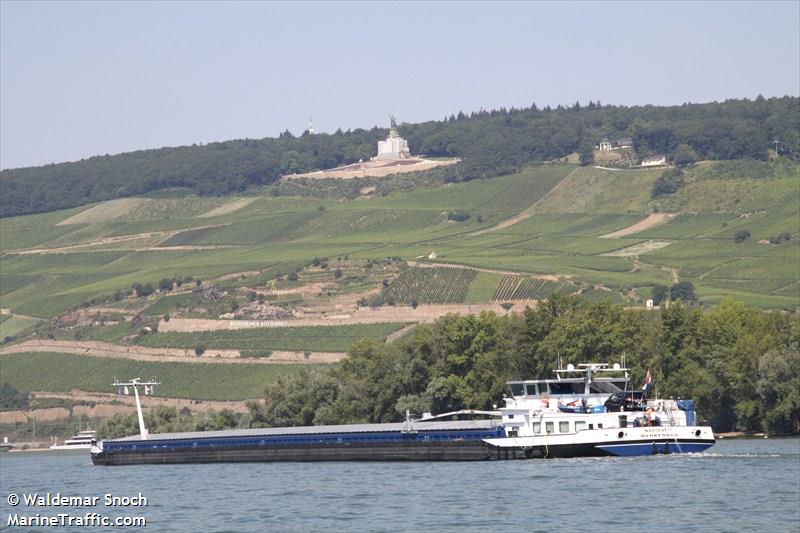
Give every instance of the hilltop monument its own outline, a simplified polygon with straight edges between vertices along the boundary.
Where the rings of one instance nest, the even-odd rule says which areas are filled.
[[[362,159],[339,167],[315,171],[302,174],[289,174],[282,176],[282,180],[305,179],[352,179],[370,177],[382,177],[392,175],[423,171],[438,167],[453,165],[461,160],[457,158],[439,158],[433,160],[412,156],[409,149],[407,141],[398,134],[396,118],[390,115],[390,131],[386,139],[378,142],[378,153],[367,161]],[[368,196],[376,188],[372,187],[363,187],[362,195]],[[308,134],[314,134],[313,126],[310,120]]]
[[[390,115],[390,131],[386,140],[378,142],[378,153],[375,160],[387,160],[406,159],[411,158],[411,156],[407,141],[398,135],[397,129],[397,125],[395,117]]]

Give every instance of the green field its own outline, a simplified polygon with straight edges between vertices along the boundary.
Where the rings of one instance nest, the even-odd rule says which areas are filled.
[[[365,338],[384,339],[387,335],[404,327],[406,323],[379,323],[341,326],[315,326],[258,328],[234,330],[224,330],[189,333],[171,332],[157,333],[140,337],[137,343],[144,346],[174,348],[202,346],[209,349],[275,350],[337,352],[347,351],[355,342]]]
[[[264,386],[273,382],[280,376],[295,373],[310,365],[174,363],[170,362],[146,362],[127,359],[105,358],[59,353],[27,353],[0,355],[1,366],[0,383],[9,383],[19,390],[56,392],[67,393],[75,389],[91,392],[114,393],[111,384],[115,378],[123,379],[156,377],[162,384],[156,392],[160,397],[187,398],[202,400],[242,400],[263,397]]]
[[[471,284],[475,278],[477,273],[475,270],[452,267],[435,267],[431,268],[410,268],[403,271],[400,275],[381,291],[380,302],[410,305],[415,302],[419,304],[436,304],[461,303],[465,301]]]
[[[24,332],[39,323],[39,320],[8,315],[0,315],[0,339],[4,339],[7,337],[12,337]]]
[[[542,279],[528,278],[517,276],[505,276],[498,285],[492,300],[501,301],[526,300],[539,299],[545,299],[554,293],[570,294],[576,292],[576,288],[569,284]]]
[[[45,214],[4,219],[0,225],[0,306],[15,313],[44,318],[54,317],[93,298],[106,297],[135,283],[156,283],[163,278],[192,276],[205,281],[231,273],[259,271],[258,277],[225,281],[226,288],[268,286],[276,276],[297,270],[317,258],[348,257],[350,261],[374,261],[392,257],[415,261],[435,251],[440,263],[567,277],[577,286],[602,285],[614,291],[671,282],[672,272],[692,283],[712,302],[730,286],[732,293],[755,305],[782,308],[800,303],[796,285],[800,255],[800,167],[792,164],[704,163],[686,171],[684,187],[672,195],[652,198],[651,190],[662,170],[613,171],[567,165],[540,165],[514,175],[462,183],[414,186],[413,177],[408,177],[409,191],[352,199],[275,196],[264,194],[240,209],[208,217],[204,215],[238,198],[147,198],[120,204],[100,204]],[[413,272],[391,279],[383,295],[398,303],[451,302],[478,303],[491,301],[501,280],[493,274],[462,271],[440,281],[415,281]],[[598,238],[638,222],[657,210],[678,215],[668,222],[619,239]],[[603,256],[652,239],[670,242],[667,247],[643,253],[640,258]],[[179,311],[191,297],[168,297],[160,301],[154,296],[145,314],[158,315]],[[82,245],[93,245],[49,254],[17,254],[22,249]],[[297,295],[269,295],[269,303],[302,307]],[[479,233],[523,212],[526,218],[488,233]],[[791,241],[776,245],[758,243],[788,233]],[[733,242],[736,233],[745,230],[752,236],[740,245]],[[464,211],[470,217],[460,222],[448,219],[452,212]],[[376,293],[382,280],[370,278]],[[128,236],[134,240],[103,242]],[[71,218],[74,224],[56,225]]]

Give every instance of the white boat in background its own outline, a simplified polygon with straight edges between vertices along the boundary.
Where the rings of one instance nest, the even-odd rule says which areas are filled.
[[[88,429],[82,431],[68,439],[65,440],[63,444],[59,445],[56,443],[50,446],[50,450],[89,450],[94,442],[96,442],[96,431]]]

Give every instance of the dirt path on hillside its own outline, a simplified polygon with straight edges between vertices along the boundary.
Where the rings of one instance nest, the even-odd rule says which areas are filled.
[[[471,236],[476,236],[497,231],[512,226],[529,218],[533,215],[537,206],[550,196],[557,193],[570,176],[578,170],[576,169],[565,176],[549,191],[520,213],[510,218],[503,221],[492,227],[480,230],[469,234]]]
[[[91,241],[50,248],[35,248],[8,250],[7,253],[23,255],[30,254],[48,254],[67,253],[75,251],[93,251],[86,248],[99,248],[103,246],[150,239],[158,239],[153,245],[142,247],[134,247],[129,249],[135,251],[156,250],[160,251],[182,249],[209,249],[235,247],[231,245],[182,245],[158,247],[159,244],[178,234],[188,231],[226,226],[227,224],[216,224],[212,225],[199,226],[177,230],[156,231],[136,234],[101,238]],[[104,249],[101,251],[109,251]]]
[[[404,336],[412,330],[417,327],[416,323],[407,326],[387,336],[386,341],[387,343],[391,343],[395,341]]]
[[[114,220],[129,213],[139,206],[147,202],[145,198],[124,198],[106,201],[80,212],[56,224],[56,226],[60,226],[89,223],[106,222]]]
[[[671,244],[671,241],[648,240],[647,241],[602,254],[599,256],[614,257],[632,257],[646,254],[646,253],[663,248]]]
[[[661,270],[666,272],[670,274],[670,277],[673,284],[680,282],[679,272],[678,268],[661,265],[657,265],[641,261],[639,257],[636,256],[631,259],[633,259],[634,265],[637,270],[644,266]]]
[[[706,271],[699,276],[698,279],[704,279],[716,271],[734,262],[739,261],[744,258],[740,257],[735,257],[718,265]]]
[[[197,218],[212,218],[214,217],[232,213],[246,207],[258,199],[258,197],[248,197],[246,198],[240,198],[227,203],[220,206],[205,213],[198,215]]]
[[[632,225],[614,232],[603,235],[598,238],[609,239],[621,237],[637,233],[656,226],[660,225],[669,221],[677,216],[677,214],[667,213],[653,213],[644,219]]]
[[[360,163],[356,163],[335,168],[300,174],[283,175],[280,180],[285,181],[296,179],[340,179],[345,180],[366,177],[383,177],[394,174],[402,174],[427,170],[438,167],[454,165],[458,163],[461,159],[454,158],[446,160],[432,160],[414,157],[404,160],[371,160]]]
[[[415,309],[410,306],[395,305],[375,308],[367,307],[359,307],[350,313],[344,312],[321,318],[304,318],[281,320],[237,320],[215,319],[191,319],[171,318],[169,322],[160,322],[158,328],[159,332],[196,332],[220,330],[231,330],[261,328],[278,328],[308,326],[339,326],[365,324],[402,322],[429,323],[448,314],[478,314],[483,311],[491,311],[501,315],[522,310],[527,306],[534,306],[538,304],[538,300],[519,300],[513,302],[514,306],[508,311],[498,303],[478,304],[421,304]]]
[[[0,348],[0,354],[47,352],[71,353],[95,357],[124,358],[142,361],[163,362],[234,364],[275,364],[298,363],[331,363],[339,361],[347,356],[342,352],[313,352],[307,357],[303,351],[273,351],[269,358],[253,358],[241,357],[239,350],[228,350],[212,349],[206,350],[202,356],[196,356],[193,349],[152,348],[137,346],[125,346],[96,341],[29,340],[21,343],[10,345]]]
[[[407,261],[408,266],[426,268],[445,267],[466,269],[481,272],[518,276],[554,281],[560,281],[563,279],[571,279],[571,275],[531,274],[515,271],[477,267],[459,264],[425,262]]]

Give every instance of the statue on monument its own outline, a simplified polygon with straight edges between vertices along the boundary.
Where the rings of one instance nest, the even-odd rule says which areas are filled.
[[[396,117],[390,114],[390,128],[392,129],[396,129],[397,127]]]

